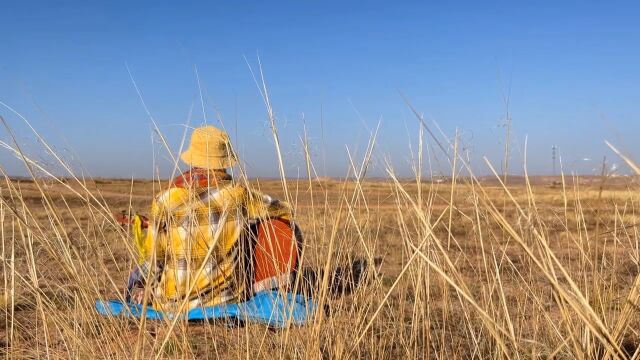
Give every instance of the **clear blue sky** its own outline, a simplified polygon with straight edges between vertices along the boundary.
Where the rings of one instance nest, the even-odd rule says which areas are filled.
[[[374,175],[381,173],[383,159],[389,158],[401,175],[409,175],[410,142],[416,147],[418,124],[399,95],[400,89],[429,121],[435,120],[449,136],[459,128],[479,173],[487,173],[480,160],[484,154],[499,164],[504,144],[505,95],[509,95],[513,121],[512,168],[521,173],[525,135],[528,139],[529,168],[532,173],[551,173],[550,147],[558,144],[566,166],[588,173],[595,165],[581,159],[614,158],[602,141],[608,139],[640,160],[640,38],[639,5],[635,2],[540,1],[536,2],[402,2],[302,2],[298,1],[190,3],[180,2],[4,2],[0,24],[0,100],[25,115],[65,159],[95,176],[149,177],[153,174],[154,152],[166,158],[151,135],[151,125],[127,72],[127,63],[148,106],[173,147],[177,147],[192,105],[192,125],[204,122],[193,65],[198,66],[208,122],[217,124],[216,111],[222,116],[252,176],[277,176],[276,160],[264,106],[245,60],[255,69],[260,55],[279,124],[289,176],[304,171],[300,141],[304,116],[316,165],[321,175],[343,176],[347,169],[347,147],[360,157],[371,130],[381,121]],[[8,109],[0,108],[27,153],[46,163],[49,158],[26,127]],[[12,175],[25,172],[7,151],[0,151],[0,162]],[[161,173],[171,170],[160,160]],[[7,141],[7,133],[2,129],[0,139]],[[319,124],[322,107],[324,131]]]

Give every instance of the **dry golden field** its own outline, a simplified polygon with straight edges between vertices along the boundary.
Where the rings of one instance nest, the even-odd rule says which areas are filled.
[[[112,214],[128,208],[145,214],[154,193],[167,182],[98,179],[82,183],[75,180],[6,180],[1,186],[0,220],[2,224],[2,310],[4,326],[0,331],[0,352],[7,358],[287,358],[339,359],[402,358],[613,358],[638,357],[640,301],[638,283],[640,248],[638,186],[633,177],[603,178],[509,178],[505,188],[498,179],[464,178],[438,184],[394,179],[383,180],[287,180],[288,198],[295,204],[297,220],[305,233],[304,266],[327,270],[356,259],[384,259],[374,275],[353,293],[336,297],[320,290],[316,299],[323,308],[309,325],[274,331],[258,324],[232,328],[216,323],[178,323],[172,329],[166,321],[140,321],[99,317],[92,306],[97,298],[118,298],[134,260],[128,232],[114,223]],[[250,185],[276,197],[286,198],[281,180],[253,180]]]

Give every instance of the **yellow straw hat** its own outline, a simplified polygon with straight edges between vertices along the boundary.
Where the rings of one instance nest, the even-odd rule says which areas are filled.
[[[181,154],[181,158],[184,162],[193,167],[197,167],[211,169],[223,169],[231,167],[237,163],[237,159],[232,149],[228,134],[222,130],[212,126],[204,126],[195,129],[191,137],[189,148]]]

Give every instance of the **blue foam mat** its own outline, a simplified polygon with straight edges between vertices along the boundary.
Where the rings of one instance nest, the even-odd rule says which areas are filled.
[[[234,319],[246,322],[262,323],[275,328],[282,328],[288,325],[303,325],[310,320],[317,306],[313,300],[300,295],[289,293],[281,293],[274,290],[258,292],[250,299],[245,302],[218,305],[214,306],[197,308],[191,310],[181,316],[185,317],[189,320],[224,319]],[[99,300],[95,302],[97,312],[105,316],[121,316],[139,318],[143,315],[143,307],[138,304],[129,304],[116,300],[105,301]],[[174,314],[161,312],[147,306],[145,315],[146,319],[154,319],[158,320],[174,318]]]

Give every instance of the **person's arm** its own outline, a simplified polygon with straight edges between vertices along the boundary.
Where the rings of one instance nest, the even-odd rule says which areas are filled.
[[[254,220],[259,220],[269,218],[280,218],[286,220],[291,220],[293,213],[292,207],[286,201],[281,201],[266,194],[253,190],[249,190],[246,195],[248,218]]]
[[[166,210],[166,206],[162,204],[164,198],[162,193],[152,202],[151,213],[151,219],[145,234],[142,230],[142,224],[134,219],[134,235],[136,246],[138,253],[138,264],[130,274],[127,285],[126,296],[126,300],[138,303],[142,303],[145,284],[149,281],[153,284],[158,278],[163,266],[166,249],[162,240],[166,237],[166,228],[167,220],[169,215]],[[140,226],[140,229],[136,229],[135,226]]]

